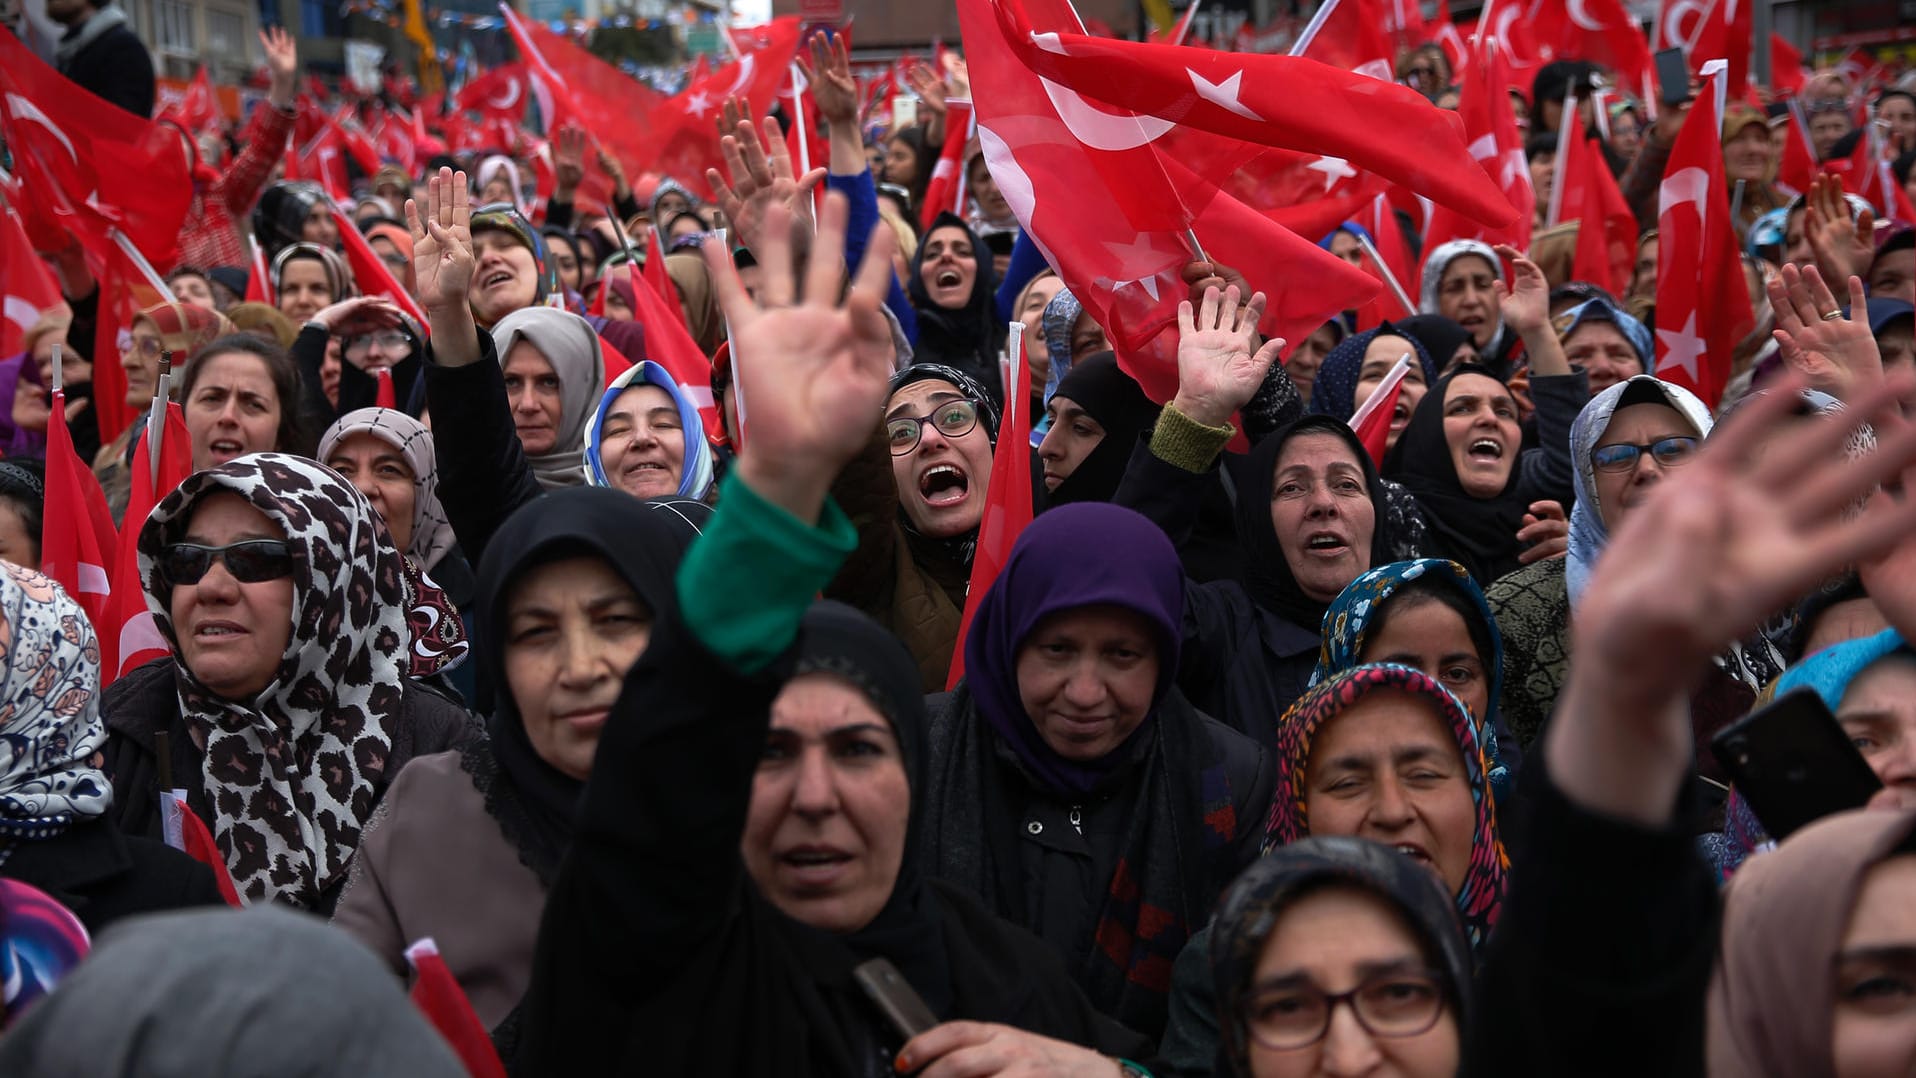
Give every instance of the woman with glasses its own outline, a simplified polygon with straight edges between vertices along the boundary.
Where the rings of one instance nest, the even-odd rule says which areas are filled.
[[[1464,1039],[1474,1012],[1471,952],[1450,897],[1428,870],[1382,844],[1345,837],[1313,837],[1278,849],[1245,871],[1221,900],[1207,955],[1217,1000],[1223,1062],[1233,1078],[1288,1078],[1292,1076],[1387,1074],[1409,1078],[1451,1078],[1464,1073]]]
[[[221,314],[186,303],[162,303],[144,310],[134,317],[126,339],[129,345],[120,358],[127,385],[124,405],[136,415],[143,415],[151,403],[157,384],[159,363],[163,352],[170,352],[175,386],[181,379],[184,368],[210,344],[238,331]],[[124,513],[131,486],[131,440],[143,424],[136,423],[99,448],[92,464],[116,520]]]
[[[425,408],[423,387],[418,384],[424,344],[419,328],[392,301],[382,296],[354,296],[325,307],[305,322],[289,352],[301,374],[303,417],[313,429],[322,429],[343,415],[378,403],[381,377],[391,380],[393,406],[416,418]]]
[[[250,902],[272,901],[327,914],[337,900],[362,831],[391,780],[411,757],[460,747],[472,734],[466,711],[412,683],[458,661],[466,647],[456,616],[437,589],[411,571],[367,500],[339,475],[307,459],[260,452],[196,473],[159,504],[139,533],[139,565],[157,631],[172,654],[135,669],[110,686],[103,706],[109,731],[106,768],[114,781],[113,814],[122,831],[154,838],[162,837],[161,789],[184,788],[189,806],[210,829],[241,897]]]

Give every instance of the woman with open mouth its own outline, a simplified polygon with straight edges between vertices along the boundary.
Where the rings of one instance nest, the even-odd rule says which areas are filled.
[[[1426,391],[1439,378],[1439,368],[1421,341],[1387,321],[1374,329],[1351,336],[1332,349],[1315,375],[1308,411],[1347,422],[1384,381],[1399,359],[1408,353],[1412,361],[1400,386],[1386,445],[1394,445]]]
[[[211,469],[247,454],[271,451],[304,454],[312,446],[298,412],[299,380],[291,361],[278,347],[246,334],[232,334],[209,343],[185,369],[177,382],[195,470]]]
[[[918,335],[913,347],[915,361],[954,367],[988,388],[996,389],[1000,381],[997,357],[1004,344],[1005,324],[997,315],[995,295],[997,284],[991,260],[982,242],[958,216],[944,212],[923,235],[915,254],[907,291],[918,322]],[[1002,402],[1002,390],[991,393],[993,402]]]
[[[1476,240],[1456,240],[1441,245],[1426,255],[1421,286],[1420,313],[1443,315],[1468,331],[1482,365],[1504,377],[1508,372],[1517,336],[1505,324],[1500,310],[1497,286],[1503,282],[1504,272],[1497,250]]]
[[[1264,838],[1266,855],[1306,838],[1351,837],[1390,847],[1428,872],[1451,897],[1473,951],[1483,948],[1502,908],[1509,863],[1500,835],[1484,751],[1477,739],[1477,722],[1457,697],[1423,672],[1391,663],[1355,666],[1318,684],[1286,714],[1276,748],[1279,780]],[[1160,1052],[1170,1061],[1213,1060],[1220,1042],[1210,960],[1222,922],[1195,936],[1176,965],[1173,1012],[1179,1019],[1168,1031]]]

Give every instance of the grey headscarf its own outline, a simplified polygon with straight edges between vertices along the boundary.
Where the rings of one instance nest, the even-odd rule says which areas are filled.
[[[547,359],[560,381],[562,408],[554,449],[537,456],[528,455],[529,464],[542,487],[551,488],[581,485],[584,481],[583,434],[605,390],[605,368],[600,338],[583,318],[555,308],[531,307],[512,312],[493,326],[491,332],[500,363],[504,365],[511,348],[521,339],[528,341]]]
[[[1056,391],[1057,386],[1071,366],[1071,339],[1076,322],[1083,311],[1083,306],[1068,288],[1063,288],[1054,295],[1041,314],[1041,325],[1047,348],[1050,366],[1043,398],[1047,404]]]
[[[465,1070],[448,1046],[412,1005],[398,980],[375,956],[343,933],[308,915],[262,906],[250,909],[166,914],[131,919],[106,932],[89,957],[0,1040],[0,1073],[55,1078],[238,1078],[269,1074],[289,1078],[323,1078],[389,1074],[421,1078],[464,1078]]]
[[[1421,282],[1420,313],[1439,314],[1440,285],[1445,271],[1456,258],[1474,254],[1486,260],[1497,280],[1505,280],[1501,259],[1489,245],[1475,240],[1455,240],[1440,245],[1431,252],[1425,262]],[[1478,351],[1487,359],[1499,354],[1504,345],[1507,329],[1498,312],[1496,326],[1487,344]],[[1492,369],[1507,366],[1497,362]]]

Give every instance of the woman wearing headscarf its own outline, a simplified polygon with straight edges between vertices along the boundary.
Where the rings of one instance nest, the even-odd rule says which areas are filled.
[[[172,914],[138,920],[107,934],[84,962],[0,1041],[0,1072],[53,1078],[104,1073],[140,1078],[193,1074],[202,1078],[233,1078],[264,1073],[340,1078],[373,1074],[403,1074],[420,1078],[457,1078],[467,1072],[443,1038],[364,949],[314,919],[274,910]]]
[[[284,247],[274,257],[269,268],[269,280],[278,310],[296,325],[305,324],[322,310],[354,294],[356,290],[351,274],[345,262],[331,247],[309,242],[297,242]]]
[[[1474,952],[1482,949],[1502,910],[1509,864],[1502,842],[1477,722],[1458,698],[1422,671],[1392,663],[1353,666],[1313,687],[1284,718],[1276,747],[1279,779],[1264,837],[1266,855],[1305,840],[1341,835],[1385,845],[1441,884]],[[1227,942],[1223,917],[1194,938],[1177,964],[1171,1026],[1161,1050],[1181,1068],[1201,1065],[1219,1051],[1219,1021],[1232,1019],[1228,1006],[1214,1006],[1210,993],[1223,985],[1209,976],[1208,961]]]
[[[1096,353],[1110,350],[1103,331],[1090,313],[1068,288],[1061,288],[1048,301],[1039,320],[1048,360],[1048,369],[1043,392],[1046,403],[1050,400],[1059,383],[1075,364]]]
[[[1496,286],[1503,281],[1503,266],[1495,249],[1477,240],[1455,240],[1440,245],[1426,255],[1423,265],[1419,313],[1441,315],[1467,329],[1482,365],[1504,377],[1509,371],[1517,337],[1504,325]]]
[[[995,310],[996,283],[990,255],[960,217],[944,212],[926,232],[914,258],[907,290],[917,319],[918,334],[913,346],[916,361],[951,366],[991,389],[993,402],[1003,401],[996,356],[1003,345],[1006,331]]]
[[[1456,322],[1438,314],[1420,314],[1398,320],[1392,324],[1403,334],[1422,344],[1439,376],[1455,362],[1462,362],[1476,357],[1477,353],[1471,333]],[[1435,376],[1428,381],[1435,382]]]
[[[27,568],[40,567],[46,496],[44,464],[34,460],[0,460],[0,559]]]
[[[338,243],[338,225],[332,216],[330,199],[315,182],[286,181],[273,184],[262,193],[252,217],[254,234],[268,259],[273,259],[288,245],[303,242],[313,243],[332,250]]]
[[[1311,414],[1326,415],[1346,423],[1382,384],[1401,357],[1408,353],[1412,361],[1401,383],[1386,445],[1394,444],[1429,386],[1436,384],[1442,365],[1434,359],[1421,340],[1387,320],[1377,327],[1348,337],[1328,353],[1316,374],[1308,409]]]
[[[594,486],[609,486],[639,498],[670,497],[699,500],[710,494],[714,483],[714,458],[697,405],[662,365],[644,360],[625,371],[607,388],[583,433],[585,481]]]
[[[1262,1078],[1326,1072],[1326,1060],[1368,1059],[1402,1078],[1450,1078],[1471,1073],[1462,1044],[1476,1016],[1472,956],[1452,899],[1426,868],[1382,844],[1343,837],[1311,837],[1277,849],[1245,870],[1221,901],[1206,960],[1215,995],[1221,1073],[1240,1078]],[[1349,992],[1356,1023],[1337,1015],[1336,993]]]
[[[1688,390],[1643,374],[1600,392],[1577,416],[1570,437],[1576,503],[1571,513],[1568,557],[1537,562],[1497,579],[1485,592],[1505,638],[1502,714],[1519,743],[1527,747],[1538,740],[1567,680],[1571,656],[1570,623],[1611,534],[1666,480],[1687,464],[1714,425],[1708,409]],[[1720,777],[1706,743],[1711,732],[1747,712],[1756,695],[1784,669],[1775,647],[1758,633],[1721,654],[1692,696],[1691,706],[1698,732],[1698,766],[1708,775]]]
[[[565,308],[567,297],[555,266],[549,261],[542,236],[520,213],[508,206],[496,205],[469,210],[469,235],[475,262],[469,284],[468,298],[473,317],[481,328],[490,330],[511,313],[537,306]],[[423,233],[414,225],[415,279],[420,276],[418,241]]]
[[[139,564],[151,611],[171,655],[130,671],[109,688],[103,707],[108,723],[107,768],[114,781],[115,822],[129,833],[158,838],[163,827],[157,797],[164,781],[187,788],[187,805],[208,824],[242,898],[330,912],[363,828],[394,775],[412,756],[459,746],[472,734],[464,710],[410,683],[439,672],[465,654],[463,633],[444,595],[410,570],[369,503],[345,480],[311,460],[261,452],[194,474],[160,502],[139,533]]]
[[[686,502],[648,503],[603,490],[578,488],[556,493],[512,516],[489,547],[476,604],[475,656],[496,696],[486,735],[457,751],[418,757],[398,776],[365,834],[334,920],[403,975],[409,943],[430,936],[485,1027],[499,1031],[519,1003],[530,979],[540,910],[573,838],[575,809],[592,767],[599,730],[573,724],[567,714],[607,707],[672,599],[673,575],[696,533],[706,507]]]
[[[54,581],[12,563],[0,563],[0,625],[8,642],[0,675],[0,738],[11,750],[0,772],[0,876],[35,886],[69,909],[94,933],[122,917],[181,907],[222,903],[211,873],[200,863],[154,839],[124,835],[108,820],[114,792],[98,761],[108,734],[99,712],[99,647],[85,613]]]
[[[1118,364],[1114,352],[1101,352],[1079,363],[1061,380],[1045,411],[1052,422],[1037,450],[1042,488],[1036,492],[1040,506],[1053,507],[1080,501],[1108,502],[1115,496],[1138,440],[1154,426],[1159,408]]]
[[[129,349],[119,358],[127,383],[125,406],[139,416],[150,406],[157,384],[159,362],[162,352],[170,351],[176,384],[189,364],[211,343],[235,331],[233,326],[219,313],[180,303],[161,303],[143,310],[133,319],[128,339]],[[93,467],[116,520],[124,514],[131,487],[131,439],[142,424],[136,423],[99,448],[93,459]]]
[[[1149,520],[1121,507],[1086,502],[1049,511],[1026,528],[975,614],[965,641],[965,679],[929,727],[936,761],[926,789],[927,858],[930,871],[1037,934],[1062,955],[1095,1005],[1130,1027],[1155,1038],[1163,1026],[1170,964],[1230,878],[1249,861],[1273,779],[1260,746],[1197,712],[1177,689],[1185,583],[1174,549]]]
[[[1567,360],[1573,368],[1586,373],[1593,396],[1623,381],[1649,372],[1654,355],[1654,345],[1649,328],[1608,299],[1596,296],[1577,304],[1554,318],[1552,322]]]
[[[304,323],[289,352],[301,375],[301,407],[310,428],[321,429],[347,414],[376,404],[380,393],[380,370],[390,379],[393,404],[410,415],[424,410],[424,388],[419,382],[425,344],[419,327],[385,296],[353,296],[323,308]],[[337,378],[328,400],[325,374],[330,362]]]
[[[607,718],[570,853],[548,896],[515,1066],[545,1074],[641,1068],[665,1073],[873,1075],[917,1070],[936,1061],[961,1070],[1019,1061],[1045,1073],[1116,1073],[1119,1063],[1077,1045],[1130,1055],[1145,1045],[1095,1013],[1052,954],[956,890],[927,879],[924,710],[912,659],[870,620],[840,605],[810,602],[854,544],[853,527],[827,494],[833,474],[866,446],[865,418],[882,405],[890,349],[881,307],[890,239],[880,234],[842,310],[836,294],[808,296],[802,309],[760,307],[746,296],[716,243],[705,247],[742,349],[766,349],[793,340],[792,323],[803,316],[819,332],[764,374],[752,431],[710,526],[679,569],[675,596]],[[881,956],[938,1020],[953,1019],[908,1042],[855,987],[853,967]],[[813,280],[835,272],[846,210],[842,197],[829,196],[810,258]],[[791,294],[786,210],[775,206],[769,224],[768,295]]]
[[[479,204],[509,203],[515,212],[523,216],[527,215],[519,166],[511,158],[501,154],[484,157],[478,164],[475,174]]]
[[[457,541],[438,498],[437,459],[432,432],[414,418],[393,409],[370,407],[347,413],[326,430],[319,443],[315,457],[356,487],[379,514],[395,546],[444,587],[449,576],[470,578],[471,569],[462,567],[449,574],[441,570],[463,560],[457,554]],[[459,606],[471,595],[468,587],[463,598],[448,586],[448,594]]]

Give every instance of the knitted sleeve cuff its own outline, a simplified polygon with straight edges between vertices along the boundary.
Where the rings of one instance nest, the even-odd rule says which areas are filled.
[[[1163,408],[1153,431],[1149,444],[1152,454],[1174,466],[1193,473],[1201,473],[1207,470],[1237,431],[1231,424],[1215,427],[1203,424],[1185,415],[1168,402]]]

